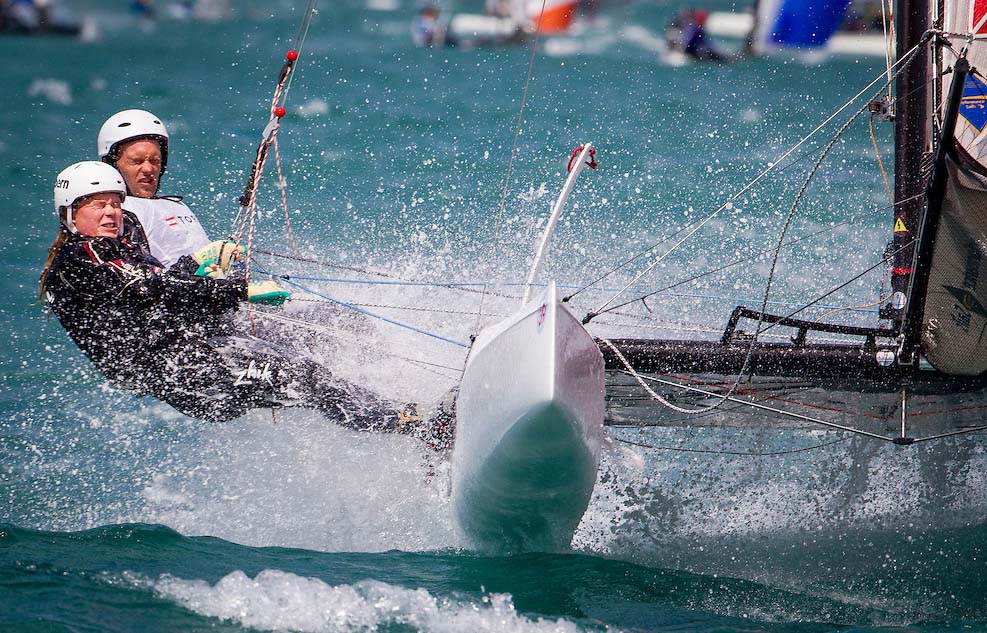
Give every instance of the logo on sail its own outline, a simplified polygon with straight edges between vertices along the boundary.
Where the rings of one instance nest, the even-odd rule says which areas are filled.
[[[966,80],[960,106],[959,114],[972,126],[982,133],[987,125],[987,85],[971,73]]]
[[[972,314],[983,318],[987,317],[987,309],[977,298],[974,294],[978,286],[982,257],[979,248],[975,242],[970,242],[967,247],[967,254],[964,268],[963,287],[942,286],[955,300],[951,314],[954,324],[966,331],[970,328]]]

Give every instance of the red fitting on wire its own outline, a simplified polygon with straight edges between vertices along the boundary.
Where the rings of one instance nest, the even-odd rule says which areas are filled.
[[[579,146],[573,150],[567,166],[567,174],[572,171],[574,161],[583,150],[585,146]],[[596,148],[590,148],[589,153],[590,161],[584,164],[595,170],[598,164],[595,158]]]
[[[276,108],[275,107],[274,114],[279,119],[285,116],[286,112],[285,108],[280,106]]]
[[[296,50],[292,49],[293,50],[289,50],[286,54],[286,58],[289,62],[293,62],[297,60],[298,56],[298,52]]]

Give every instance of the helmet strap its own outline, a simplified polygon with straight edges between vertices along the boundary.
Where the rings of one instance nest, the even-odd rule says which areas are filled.
[[[75,225],[73,213],[74,209],[74,205],[75,204],[61,207],[62,219],[62,224],[70,233],[75,234],[78,232]]]

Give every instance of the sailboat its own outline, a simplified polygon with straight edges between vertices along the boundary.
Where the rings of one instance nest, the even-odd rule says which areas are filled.
[[[516,314],[480,332],[469,350],[457,401],[457,427],[452,459],[452,502],[467,538],[483,550],[553,550],[567,547],[593,492],[604,425],[784,429],[826,429],[904,446],[987,430],[987,282],[981,282],[987,262],[987,149],[985,145],[987,82],[974,67],[987,64],[987,6],[956,3],[943,7],[942,21],[925,0],[909,0],[896,11],[897,61],[887,70],[896,98],[875,96],[858,110],[876,121],[893,121],[895,132],[895,195],[888,224],[891,241],[883,258],[872,267],[847,273],[847,282],[783,314],[768,312],[770,282],[759,307],[740,305],[721,319],[718,339],[590,337],[595,318],[614,307],[608,303],[578,320],[551,280],[532,298],[534,272],[529,277],[529,291]],[[803,313],[839,289],[886,264],[891,270],[891,294],[881,296],[876,323],[861,325],[806,318]],[[767,331],[787,333],[787,340],[765,340]],[[555,208],[560,210],[572,183],[569,179]]]
[[[555,282],[549,280],[541,291],[531,296],[546,250],[570,192],[593,147],[587,142],[573,156],[574,164],[553,207],[534,258],[521,308],[514,314],[483,329],[474,339],[467,358],[456,401],[456,436],[452,457],[452,500],[461,530],[473,545],[481,550],[498,552],[559,551],[569,547],[574,532],[588,506],[596,480],[603,437],[604,405],[604,362],[597,344],[580,322],[561,302]]]
[[[839,287],[781,314],[768,312],[768,290],[760,306],[738,305],[727,318],[718,340],[628,339],[600,340],[608,372],[608,423],[700,427],[828,429],[907,446],[987,429],[987,157],[987,81],[976,69],[987,67],[987,4],[946,1],[942,6],[911,0],[896,8],[897,60],[889,70],[895,98],[876,98],[864,106],[874,119],[893,121],[895,145],[894,202],[889,224],[891,240],[879,265],[847,275],[847,284],[884,264],[891,268],[890,294],[882,299],[875,324],[849,325],[801,316]],[[764,341],[766,331],[788,334],[788,341]]]
[[[717,339],[597,338],[606,370],[606,423],[610,425],[775,430],[825,430],[906,446],[987,430],[987,167],[980,160],[987,157],[987,81],[973,67],[987,61],[987,12],[965,4],[946,5],[942,29],[934,29],[930,5],[912,1],[898,9],[897,61],[889,68],[887,85],[894,84],[894,97],[877,94],[858,109],[876,121],[894,122],[895,188],[889,223],[891,241],[877,265],[847,273],[847,282],[784,313],[769,312],[770,279],[760,306],[736,306]],[[463,377],[453,470],[455,503],[463,528],[477,541],[523,549],[559,548],[571,539],[593,485],[584,487],[597,461],[585,457],[599,441],[570,415],[563,424],[544,424],[540,441],[531,441],[532,434],[505,432],[496,414],[507,411],[507,424],[536,418],[540,409],[527,395],[534,390],[532,376],[577,376],[591,372],[592,354],[528,353],[531,364],[513,362],[516,354],[535,349],[522,337],[506,334],[519,323],[532,323],[543,308],[555,304],[553,284],[543,297],[514,317],[477,337]],[[874,323],[861,325],[806,318],[801,315],[834,292],[887,264],[891,271],[890,293],[881,296]],[[562,393],[585,412],[593,412],[592,399],[575,397],[580,388],[544,391],[544,395]],[[562,520],[544,511],[555,494],[568,501]],[[554,472],[560,478],[542,487],[535,473]],[[589,328],[609,303],[582,318]],[[766,340],[769,329],[773,338],[785,331],[787,340]],[[557,314],[572,318],[561,303]],[[826,157],[824,149],[809,177]],[[783,248],[784,229],[776,249]]]
[[[849,3],[845,0],[835,0],[823,2],[805,2],[798,0],[759,0],[751,12],[712,11],[706,23],[706,30],[709,35],[729,40],[746,41],[746,47],[753,53],[759,55],[778,50],[823,50],[829,53],[858,56],[883,56],[887,54],[887,39],[882,31],[869,29],[843,29]]]
[[[493,2],[488,2],[488,11],[483,14],[459,13],[452,16],[447,29],[447,36],[450,40],[462,45],[492,45],[519,42],[536,34],[543,35],[552,35],[567,32],[574,21],[578,7],[578,0],[498,0]]]

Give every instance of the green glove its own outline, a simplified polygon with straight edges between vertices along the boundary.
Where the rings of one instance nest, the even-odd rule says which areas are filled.
[[[274,281],[269,280],[262,282],[249,282],[247,289],[247,297],[249,302],[277,306],[281,305],[289,298],[291,293],[277,285]]]
[[[192,254],[199,266],[196,275],[223,278],[232,261],[239,261],[245,257],[247,249],[232,242],[216,240]]]

